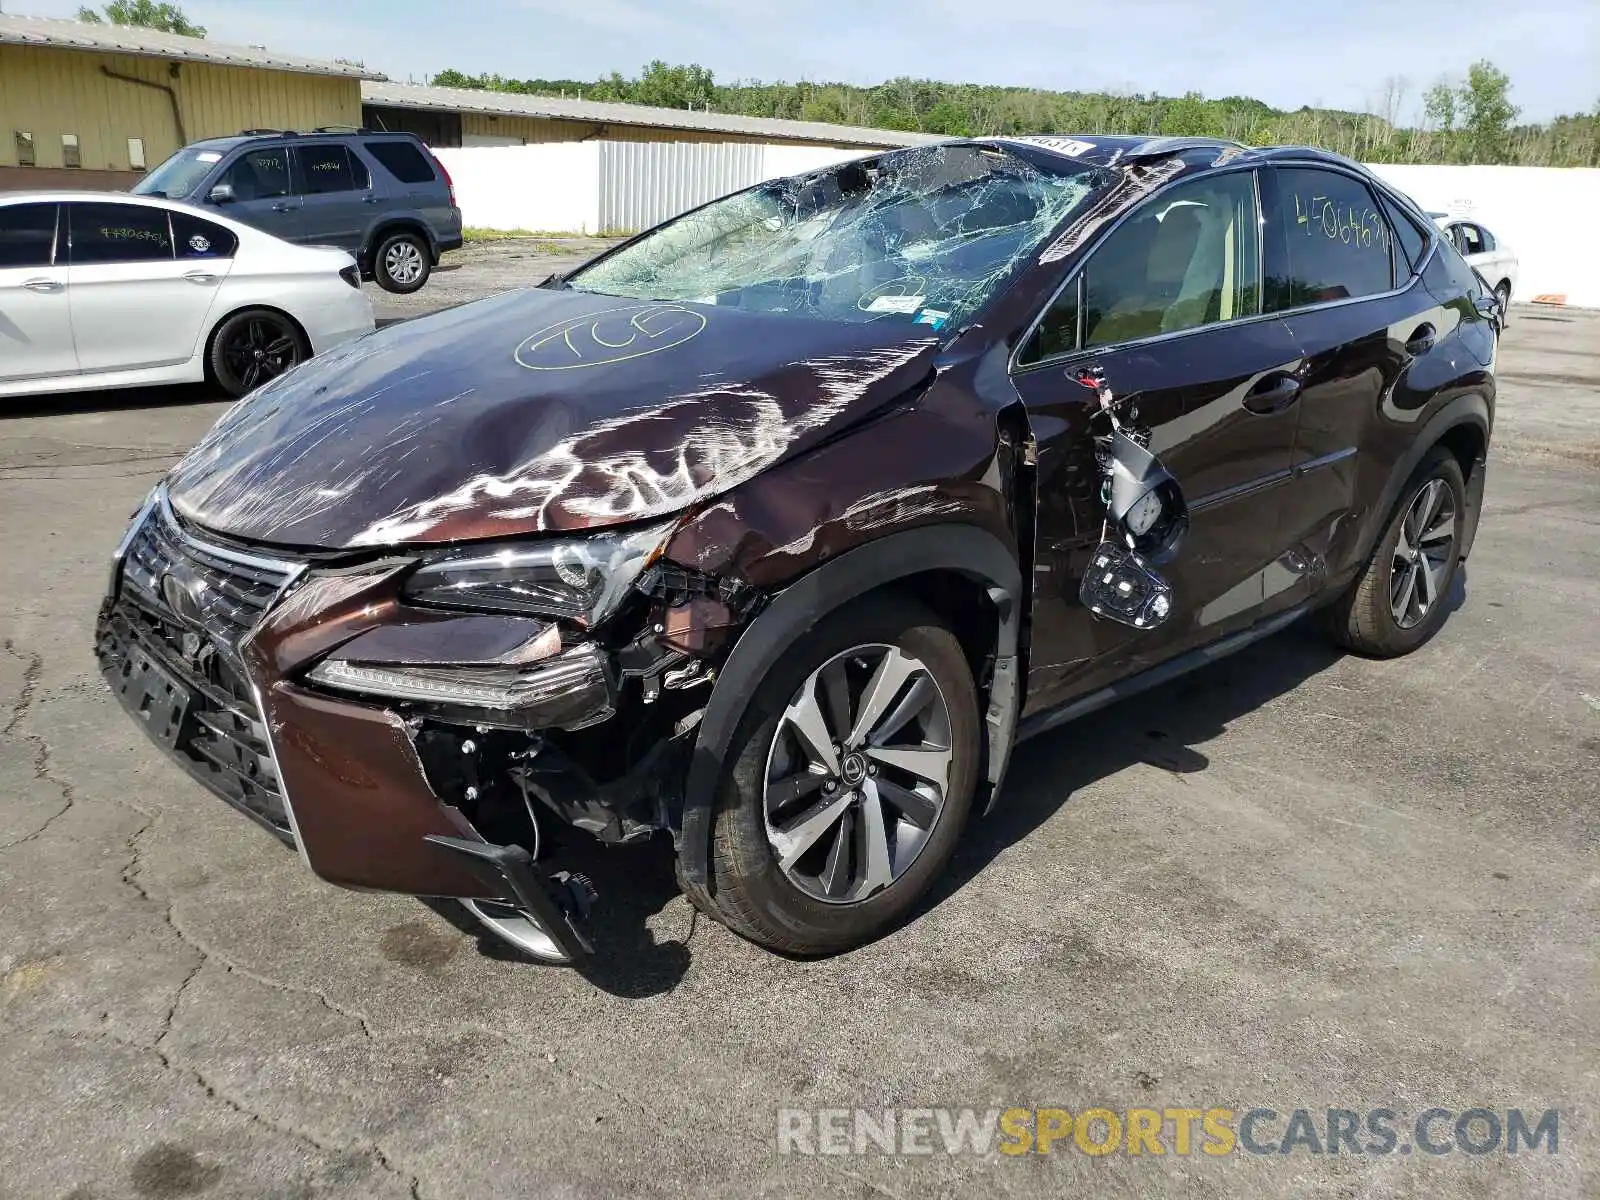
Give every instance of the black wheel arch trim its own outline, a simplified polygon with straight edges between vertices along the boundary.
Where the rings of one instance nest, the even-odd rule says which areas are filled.
[[[717,791],[724,765],[752,694],[797,637],[852,600],[916,574],[938,570],[960,572],[984,586],[998,613],[994,660],[985,713],[985,769],[980,782],[991,807],[1005,773],[1021,700],[1018,647],[1023,582],[1016,555],[992,534],[975,526],[946,524],[922,527],[886,536],[822,564],[786,587],[746,626],[721,670],[699,726],[687,774],[677,854],[688,883],[704,889],[709,884],[709,854]]]
[[[1464,561],[1470,552],[1476,534],[1485,482],[1487,449],[1492,431],[1492,412],[1489,399],[1474,391],[1457,397],[1447,403],[1429,420],[1394,466],[1379,503],[1374,509],[1360,557],[1365,559],[1392,513],[1408,480],[1426,456],[1439,446],[1452,429],[1465,426],[1473,428],[1480,436],[1483,448],[1467,469],[1466,521],[1459,557]]]

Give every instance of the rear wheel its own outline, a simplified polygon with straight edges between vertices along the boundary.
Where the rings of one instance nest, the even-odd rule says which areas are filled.
[[[1504,280],[1495,288],[1495,294],[1501,307],[1501,325],[1502,329],[1509,325],[1509,308],[1511,293],[1511,289],[1509,280]]]
[[[1458,460],[1442,447],[1431,452],[1411,478],[1394,513],[1363,572],[1328,613],[1334,638],[1347,648],[1376,657],[1394,657],[1414,651],[1436,633],[1447,615],[1447,599],[1459,567],[1466,508],[1465,485]]]
[[[840,611],[800,638],[753,694],[722,782],[714,834],[710,913],[747,938],[778,951],[805,954],[834,953],[862,944],[900,921],[945,866],[967,820],[980,756],[980,727],[973,678],[960,643],[930,612],[910,601],[873,598]]]
[[[374,256],[373,274],[380,286],[390,292],[404,294],[412,293],[424,286],[431,272],[431,253],[426,242],[417,233],[401,232],[388,235],[380,243]]]
[[[209,365],[216,382],[233,397],[241,397],[282,374],[309,356],[309,349],[299,329],[283,314],[264,309],[248,309],[232,315],[219,326],[213,338],[209,356]]]

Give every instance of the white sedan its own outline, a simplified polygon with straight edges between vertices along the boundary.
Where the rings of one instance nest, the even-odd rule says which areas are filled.
[[[352,257],[338,249],[297,246],[216,214],[162,199],[90,191],[0,193],[0,396],[213,380],[231,395],[243,395],[307,357],[374,330],[374,317]]]
[[[1500,299],[1503,308],[1508,306],[1517,285],[1519,260],[1510,247],[1498,239],[1481,223],[1440,213],[1432,213],[1435,222],[1464,258],[1483,278]]]

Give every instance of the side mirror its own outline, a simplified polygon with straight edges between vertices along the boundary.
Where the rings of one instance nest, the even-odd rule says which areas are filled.
[[[1178,483],[1146,447],[1119,428],[1109,440],[1106,487],[1108,537],[1097,548],[1080,585],[1080,600],[1093,614],[1145,630],[1161,625],[1171,613],[1173,601],[1170,584],[1154,567],[1174,557],[1189,526],[1188,508]]]
[[[212,187],[207,198],[212,204],[227,204],[235,201],[236,197],[233,187],[226,183],[219,183]]]
[[[1110,485],[1107,498],[1108,519],[1129,547],[1153,563],[1164,563],[1174,556],[1189,526],[1187,505],[1178,484],[1148,448],[1122,430],[1116,430],[1110,441]]]
[[[1497,294],[1489,293],[1475,297],[1474,306],[1481,317],[1493,323],[1497,332],[1504,328],[1505,312]]]

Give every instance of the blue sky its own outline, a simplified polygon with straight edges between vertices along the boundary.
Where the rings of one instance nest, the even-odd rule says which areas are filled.
[[[802,0],[778,5],[752,0],[199,0],[178,1],[215,38],[323,57],[355,57],[396,79],[421,79],[443,67],[521,77],[589,78],[615,69],[631,76],[649,59],[702,63],[723,83],[737,78],[834,80],[871,84],[899,75],[1065,89],[1252,95],[1283,109],[1308,104],[1377,111],[1386,78],[1407,80],[1400,117],[1411,122],[1419,111],[1421,92],[1444,73],[1460,74],[1472,60],[1486,56],[1512,76],[1514,100],[1528,120],[1592,108],[1600,98],[1600,0],[1458,0],[1409,6],[1389,0],[1089,0],[897,0]],[[4,0],[8,11],[70,17],[79,0]]]

